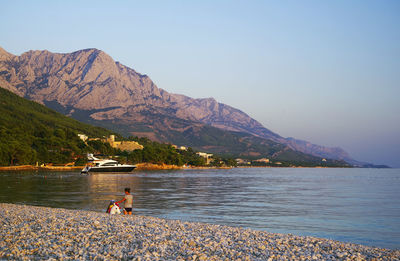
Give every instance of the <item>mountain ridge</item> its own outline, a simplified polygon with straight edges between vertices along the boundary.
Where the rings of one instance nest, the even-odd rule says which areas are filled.
[[[192,122],[198,122],[225,130],[248,133],[254,136],[267,139],[284,144],[295,150],[316,156],[348,161],[353,160],[346,152],[339,148],[328,148],[292,138],[284,138],[268,129],[242,111],[225,104],[217,102],[214,98],[195,99],[184,95],[170,93],[156,86],[147,75],[138,73],[133,69],[114,61],[109,55],[102,51],[94,48],[90,48],[68,53],[54,53],[47,51],[29,51],[18,56],[10,54],[3,49],[0,50],[0,84],[14,93],[41,103],[56,102],[60,105],[71,109],[67,114],[73,115],[75,110],[91,111],[97,110],[89,116],[94,120],[101,121],[111,121],[117,119],[132,125],[139,124],[147,127],[147,131],[140,134],[156,135],[151,133],[152,124],[146,118],[151,111],[154,123],[157,119],[158,114],[161,118],[168,116]],[[158,136],[159,141],[166,141],[164,136]],[[130,134],[140,133],[134,129]]]

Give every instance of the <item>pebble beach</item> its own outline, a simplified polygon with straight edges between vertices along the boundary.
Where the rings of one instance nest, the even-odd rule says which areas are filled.
[[[400,250],[383,249],[313,237],[304,237],[287,234],[279,234],[227,226],[169,220],[151,217],[134,215],[133,216],[111,215],[104,213],[80,210],[72,210],[0,203],[0,259],[13,260],[151,260],[400,260]]]

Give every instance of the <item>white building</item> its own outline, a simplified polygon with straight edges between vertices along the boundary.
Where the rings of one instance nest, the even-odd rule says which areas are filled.
[[[84,134],[77,134],[80,139],[85,142],[88,138],[88,136]]]
[[[199,156],[200,156],[206,159],[206,163],[207,165],[211,163],[213,159],[212,158],[213,154],[209,154],[204,152],[199,152],[195,153]]]

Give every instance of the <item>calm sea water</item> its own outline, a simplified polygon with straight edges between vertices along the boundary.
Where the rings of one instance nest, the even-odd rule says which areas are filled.
[[[96,174],[85,176],[75,172],[0,172],[0,202],[19,203],[44,206],[101,211],[105,211],[110,199],[122,199],[124,187],[130,187],[134,196],[134,213],[164,218],[230,225],[281,233],[290,233],[298,235],[309,235],[374,246],[396,249],[400,249],[400,169],[316,169],[254,168],[249,169],[215,170],[196,170],[141,172],[137,171],[130,174]]]

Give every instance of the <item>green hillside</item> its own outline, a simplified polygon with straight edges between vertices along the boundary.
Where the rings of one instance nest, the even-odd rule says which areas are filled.
[[[98,140],[88,141],[86,145],[76,134],[82,133],[90,137],[101,137],[116,134],[103,128],[85,124],[66,116],[35,102],[24,99],[0,87],[0,166],[11,165],[19,165],[41,163],[65,164],[80,159],[82,165],[85,161],[85,157],[86,153],[97,153],[115,156],[120,156],[120,160],[126,161],[130,163],[138,163],[142,162],[161,163],[181,165],[185,164],[196,165],[205,165],[205,160],[199,156],[191,149],[187,152],[177,152],[171,145],[158,143],[145,138],[131,138],[144,145],[144,149],[131,152],[123,151],[112,148],[108,143],[104,143]],[[121,136],[117,134],[117,136],[121,140]]]
[[[76,155],[84,154],[89,148],[78,138],[77,134],[82,133],[94,137],[101,137],[112,133],[105,129],[85,124],[56,112],[40,104],[22,98],[0,87],[0,165],[33,164],[37,162],[42,163],[65,163],[73,161]]]

